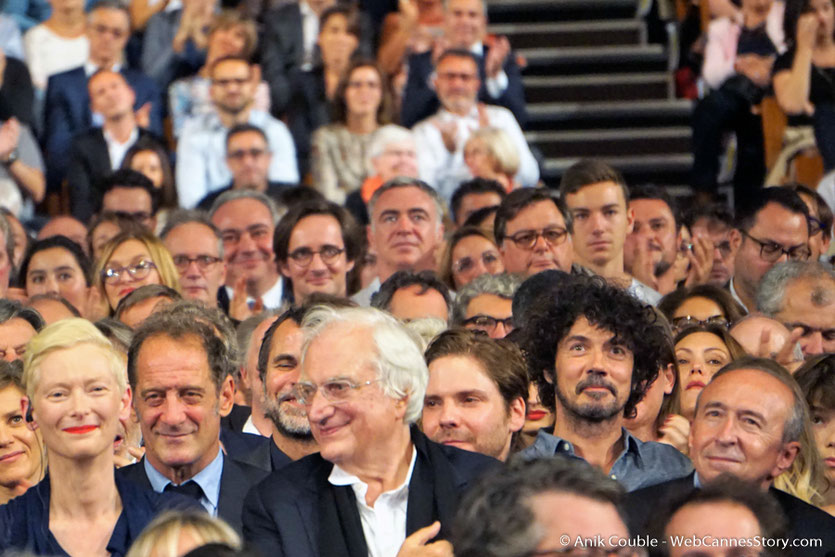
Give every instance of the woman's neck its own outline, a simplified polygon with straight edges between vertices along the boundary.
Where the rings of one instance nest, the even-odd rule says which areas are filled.
[[[121,500],[116,486],[112,453],[104,453],[93,458],[82,460],[69,459],[56,455],[50,455],[49,471],[50,481],[50,517],[58,519],[62,517],[87,518],[94,518],[113,511],[121,506]]]
[[[356,114],[348,113],[346,120],[346,128],[352,133],[360,135],[370,134],[378,128],[378,124],[376,118],[376,114],[372,113],[362,114]]]
[[[67,38],[77,38],[85,33],[86,24],[83,10],[78,10],[66,11],[56,10],[44,24],[58,35]]]
[[[759,14],[752,12],[747,12],[743,11],[743,24],[746,28],[750,29],[754,29],[764,24],[767,16],[763,16]]]

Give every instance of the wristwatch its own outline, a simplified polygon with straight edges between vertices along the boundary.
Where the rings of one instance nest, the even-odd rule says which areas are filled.
[[[14,148],[9,154],[6,158],[0,161],[3,165],[8,167],[16,161],[19,157],[19,152],[17,148]]]

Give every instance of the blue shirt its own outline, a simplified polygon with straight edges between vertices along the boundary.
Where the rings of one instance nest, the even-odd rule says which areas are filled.
[[[610,477],[620,482],[628,492],[688,475],[692,472],[692,464],[688,458],[670,445],[654,442],[644,442],[638,439],[622,428],[624,443],[624,450],[616,460],[609,473]],[[522,457],[528,460],[559,455],[580,460],[584,460],[575,454],[574,447],[570,442],[541,429],[532,445],[521,452]]]
[[[193,481],[197,483],[203,491],[203,496],[200,500],[201,505],[205,508],[207,512],[213,516],[217,516],[217,512],[220,490],[221,479],[223,467],[223,452],[218,448],[218,453],[215,459],[207,466],[187,481]],[[158,493],[162,493],[167,485],[172,483],[168,478],[154,468],[150,463],[147,458],[143,459],[145,472],[154,491]]]

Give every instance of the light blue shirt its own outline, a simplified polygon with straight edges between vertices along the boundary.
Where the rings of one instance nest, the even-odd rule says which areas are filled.
[[[180,204],[183,208],[194,208],[209,193],[229,186],[232,180],[232,176],[226,164],[226,130],[215,111],[187,119],[184,124],[177,148],[176,182]],[[268,175],[269,181],[289,183],[299,183],[299,175],[296,158],[295,144],[286,126],[265,112],[251,109],[247,123],[257,126],[264,131],[267,137],[272,157]]]
[[[194,481],[200,486],[203,491],[203,496],[200,500],[201,505],[213,516],[217,517],[217,512],[224,457],[222,451],[218,448],[218,453],[215,459],[207,466],[188,481]],[[159,493],[163,492],[166,486],[172,482],[152,466],[146,457],[143,461],[145,471],[153,490]]]

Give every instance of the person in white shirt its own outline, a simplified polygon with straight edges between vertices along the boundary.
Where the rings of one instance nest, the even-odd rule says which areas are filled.
[[[448,199],[461,182],[473,178],[464,160],[464,147],[471,134],[477,129],[488,126],[501,129],[507,133],[518,151],[520,163],[515,179],[521,186],[535,186],[539,179],[539,167],[513,114],[505,108],[478,103],[477,98],[480,82],[477,59],[470,51],[458,49],[449,49],[438,58],[434,83],[441,107],[436,114],[418,123],[413,129],[418,149],[419,176],[438,190],[444,198]]]

